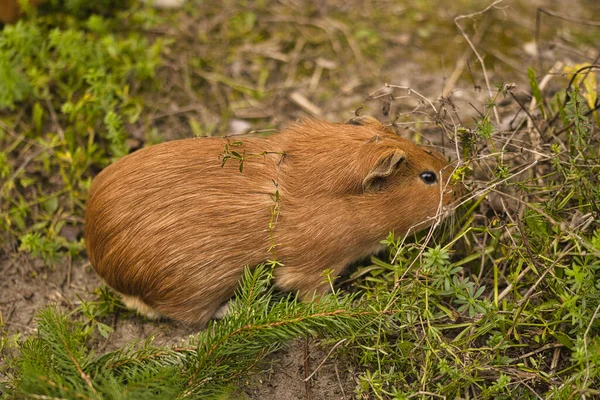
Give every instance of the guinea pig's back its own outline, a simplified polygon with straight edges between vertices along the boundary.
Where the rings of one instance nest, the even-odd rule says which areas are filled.
[[[242,269],[245,264],[263,261],[268,247],[269,194],[274,192],[272,180],[274,162],[269,158],[259,158],[245,163],[243,173],[239,172],[239,161],[230,159],[223,168],[218,157],[225,149],[226,139],[191,139],[168,142],[143,149],[126,156],[103,170],[93,182],[87,204],[85,232],[86,245],[91,263],[107,284],[123,294],[141,298],[144,303],[166,315],[177,315],[177,319],[196,322],[199,307],[206,302],[219,303],[221,297],[233,294],[239,277],[240,270],[220,266],[235,266]],[[243,143],[249,153],[254,146],[265,147],[260,139],[249,139]],[[197,299],[198,293],[202,293],[203,299]]]

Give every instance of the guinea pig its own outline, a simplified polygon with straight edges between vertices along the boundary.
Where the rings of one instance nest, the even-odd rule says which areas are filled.
[[[304,299],[327,293],[329,286],[323,272],[329,268],[336,278],[351,262],[381,249],[380,241],[392,230],[398,235],[426,227],[455,198],[449,178],[452,172],[442,155],[402,138],[372,118],[362,116],[341,124],[310,120],[294,124],[281,132],[267,137],[221,138],[197,138],[171,141],[144,148],[122,158],[103,170],[92,183],[86,210],[85,241],[90,262],[105,282],[122,296],[125,304],[151,317],[164,316],[189,324],[204,326],[233,295],[247,266],[251,267],[275,257],[280,264],[274,270],[274,285],[282,290],[298,292]]]

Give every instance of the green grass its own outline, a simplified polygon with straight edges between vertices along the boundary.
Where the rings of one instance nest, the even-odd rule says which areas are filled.
[[[152,83],[164,42],[159,39],[150,44],[139,32],[127,31],[114,35],[110,33],[118,22],[95,15],[81,21],[67,19],[65,27],[54,27],[43,22],[23,21],[3,29],[0,40],[0,108],[4,110],[0,124],[0,174],[2,178],[0,216],[2,248],[18,248],[51,263],[66,252],[76,256],[83,248],[80,242],[66,240],[60,233],[64,227],[81,225],[84,206],[92,175],[91,168],[103,168],[111,161],[128,153],[126,126],[134,123],[139,119],[144,103],[135,93],[141,85]]]
[[[460,144],[460,163],[455,176],[466,184],[471,194],[453,218],[432,231],[405,238],[388,235],[388,253],[355,270],[343,286],[319,302],[306,303],[270,290],[270,268],[262,267],[247,273],[230,315],[176,347],[155,346],[150,339],[108,352],[97,349],[97,339],[111,335],[110,318],[121,305],[112,293],[102,288],[97,299],[67,310],[51,307],[39,311],[38,332],[25,338],[14,334],[0,336],[0,350],[6,358],[1,398],[195,398],[239,396],[243,379],[261,369],[261,360],[295,338],[312,337],[354,369],[354,395],[360,398],[542,398],[567,399],[600,396],[600,118],[598,109],[598,67],[568,67],[545,88],[534,68],[519,71],[538,106],[525,103],[503,73],[492,76],[499,88],[472,120],[457,120],[450,103],[435,102],[438,113],[424,107],[397,122],[412,121],[417,134],[432,121],[448,142]],[[294,3],[256,1],[238,7],[188,4],[184,13],[162,13],[137,5],[116,11],[109,1],[104,9],[87,9],[81,3],[54,4],[0,32],[0,255],[43,260],[48,269],[64,267],[66,259],[85,259],[81,231],[86,198],[91,179],[100,169],[139,146],[177,137],[225,133],[231,119],[245,119],[260,127],[276,127],[300,114],[285,95],[299,89],[321,108],[344,119],[366,99],[371,85],[382,86],[377,72],[397,58],[393,34],[416,32],[416,45],[403,55],[433,63],[431,54],[446,49],[449,59],[462,55],[452,18],[428,1],[415,1],[401,10],[387,4],[367,10],[353,7],[323,13],[312,3],[301,9]],[[486,17],[493,35],[484,37],[478,48],[511,53],[523,32],[502,36],[507,22],[495,10]],[[502,118],[515,119],[511,127],[497,124],[494,106]],[[476,11],[477,3],[464,1],[460,13]],[[365,101],[366,110],[382,108],[380,101]],[[390,101],[392,111],[405,105],[400,98]],[[585,45],[598,35],[593,32],[580,41]],[[8,347],[20,350],[10,361]],[[0,333],[8,333],[0,314]],[[363,82],[346,89],[355,77]],[[345,102],[340,92],[355,98]],[[326,108],[340,101],[340,108]]]

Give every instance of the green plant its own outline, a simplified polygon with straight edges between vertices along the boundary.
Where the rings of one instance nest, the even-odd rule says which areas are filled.
[[[333,335],[353,336],[357,332],[370,333],[378,320],[388,318],[391,314],[355,304],[355,297],[334,295],[308,303],[300,302],[290,296],[275,296],[270,286],[271,270],[265,266],[258,266],[253,272],[247,271],[235,300],[230,305],[230,313],[222,321],[213,323],[185,343],[170,348],[153,346],[151,339],[140,345],[130,345],[116,351],[96,356],[88,346],[94,328],[85,319],[74,319],[54,308],[45,309],[38,315],[39,333],[27,341],[21,348],[18,377],[12,390],[13,394],[26,397],[42,393],[47,396],[61,397],[112,398],[151,398],[208,396],[231,391],[231,385],[243,378],[254,365],[267,355],[280,348],[291,338],[307,335],[323,337]]]
[[[0,245],[5,250],[14,247],[17,240],[20,250],[42,258],[50,264],[66,253],[76,255],[84,248],[78,239],[67,239],[61,233],[64,228],[76,226],[80,220],[91,179],[90,167],[99,168],[129,152],[124,125],[137,122],[143,107],[141,100],[133,94],[142,83],[152,81],[165,42],[160,40],[151,43],[134,32],[114,35],[99,29],[103,24],[102,16],[94,15],[88,21],[91,29],[81,28],[76,21],[70,27],[56,28],[34,21],[20,21],[16,24],[6,26],[0,34],[0,110],[5,110],[0,115],[0,174],[3,178],[0,188]]]

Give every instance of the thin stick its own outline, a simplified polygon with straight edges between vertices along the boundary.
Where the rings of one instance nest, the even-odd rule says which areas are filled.
[[[509,91],[508,94],[512,97],[522,110],[526,113],[528,117],[531,122],[531,127],[536,130],[539,135],[540,140],[542,137],[542,133],[537,125],[533,116],[530,111],[524,106],[512,92],[513,91]],[[535,149],[538,146],[534,146]]]
[[[504,0],[496,0],[491,4],[483,10],[470,14],[457,16],[454,20],[456,25],[463,36],[473,51],[477,58],[481,66],[488,91],[489,96],[491,101],[494,97],[489,80],[489,79],[483,58],[477,50],[474,44],[469,37],[465,32],[462,27],[459,23],[460,20],[467,18],[471,18],[478,15],[481,15],[502,2]],[[496,105],[492,103],[492,108],[498,125],[500,125],[500,120]]]
[[[330,350],[328,353],[314,371],[306,378],[305,377],[305,382],[311,379],[323,365],[335,349],[340,345],[344,343],[347,339],[345,338],[336,343]],[[338,378],[339,380],[339,375]]]
[[[409,95],[413,93],[429,104],[436,114],[438,114],[438,110],[437,109],[430,100],[416,91],[410,88],[411,87],[396,85],[391,85],[386,83],[385,86],[387,88],[393,88],[407,90]]]
[[[308,337],[305,338],[304,347],[304,373],[305,377],[304,381],[305,387],[305,394],[306,400],[311,400],[310,384],[309,380],[312,375],[308,377],[309,361],[309,360]]]
[[[451,95],[456,83],[463,72],[467,64],[467,61],[473,50],[470,46],[462,55],[458,60],[452,73],[446,82],[442,91],[442,96],[447,97]],[[473,42],[475,46],[479,45],[486,31],[490,24],[484,23],[481,27],[476,33]]]
[[[334,362],[334,368],[338,382],[342,395],[342,399],[345,400],[346,398],[344,389],[341,381],[340,376],[337,365],[337,362]]]
[[[537,10],[541,13],[544,13],[551,16],[570,22],[573,22],[577,24],[600,27],[600,21],[582,19],[571,17],[566,16],[550,10],[544,8],[540,8]]]

